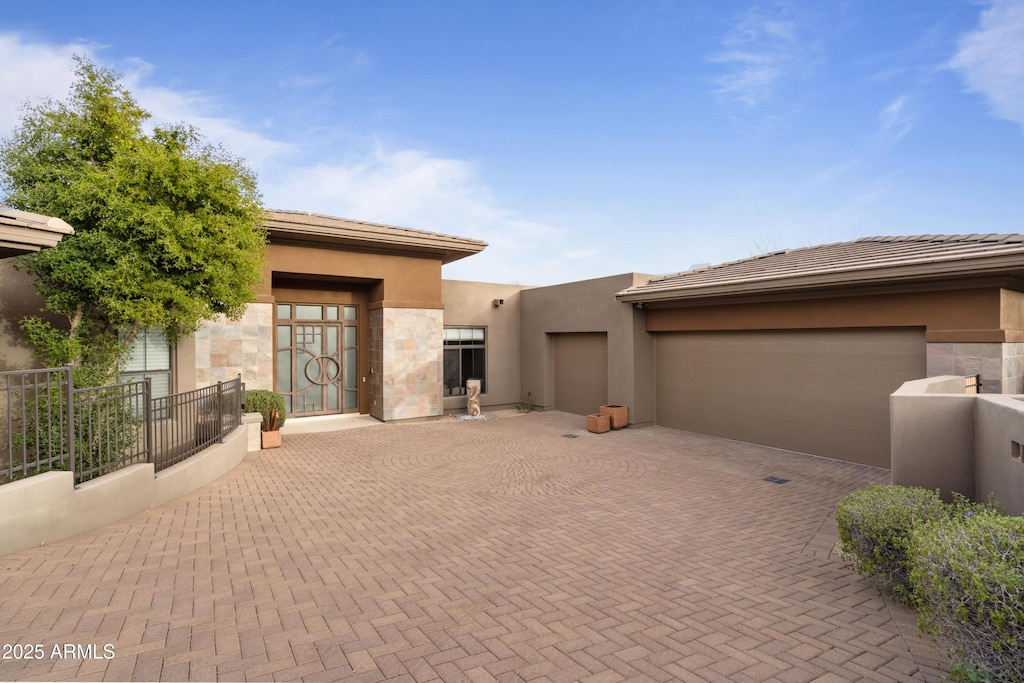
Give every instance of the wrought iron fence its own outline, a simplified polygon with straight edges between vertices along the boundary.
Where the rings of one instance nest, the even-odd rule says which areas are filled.
[[[240,423],[244,390],[241,377],[198,390],[152,399],[149,379],[102,387],[76,388],[71,367],[0,373],[0,484],[51,470],[65,470],[74,472],[75,485],[133,463],[152,462],[157,472],[181,461],[220,441]]]
[[[154,456],[152,461],[158,471],[182,461],[215,443],[219,442],[241,422],[244,387],[241,377],[193,391],[152,399],[151,441]]]

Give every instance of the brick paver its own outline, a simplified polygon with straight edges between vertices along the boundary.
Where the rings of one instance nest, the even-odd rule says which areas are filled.
[[[188,496],[85,535],[0,558],[0,644],[41,647],[41,659],[0,659],[0,680],[611,681],[932,681],[941,658],[916,633],[910,616],[844,567],[832,552],[836,538],[829,512],[839,495],[865,484],[887,481],[888,471],[654,427],[589,434],[582,417],[551,412],[472,422],[447,419],[320,434],[287,435],[282,449],[251,455],[234,471]],[[783,485],[764,481],[767,475],[791,480]]]

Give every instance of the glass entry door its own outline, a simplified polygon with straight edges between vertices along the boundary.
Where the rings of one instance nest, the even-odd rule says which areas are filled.
[[[287,410],[290,415],[312,415],[351,412],[358,412],[358,346],[357,307],[349,305],[297,304],[278,304],[276,326],[277,359],[276,390],[285,397]]]

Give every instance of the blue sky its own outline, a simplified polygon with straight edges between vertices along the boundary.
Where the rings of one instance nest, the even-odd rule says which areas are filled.
[[[0,16],[0,133],[5,136],[18,122],[17,104],[29,98],[66,96],[76,52],[125,75],[126,84],[157,121],[186,121],[245,160],[258,172],[265,205],[482,238],[491,245],[484,253],[444,267],[448,278],[541,285],[626,272],[669,273],[773,250],[886,234],[1024,232],[1024,0],[884,0],[741,2],[726,0],[592,0],[501,3],[476,0],[203,3],[39,2],[10,4]]]

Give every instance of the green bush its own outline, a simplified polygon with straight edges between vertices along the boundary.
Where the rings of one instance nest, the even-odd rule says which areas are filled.
[[[922,630],[933,634],[947,647],[954,662],[959,662],[953,671],[968,680],[973,673],[978,680],[1023,682],[1024,678],[1024,518],[1000,516],[991,510],[969,510],[943,521],[915,528],[911,541],[913,563],[911,577],[918,598],[919,620]]]
[[[284,425],[286,417],[285,398],[280,394],[267,390],[247,390],[245,394],[244,407],[245,412],[259,412],[262,416],[261,431],[277,431]]]
[[[913,487],[874,485],[851,492],[837,503],[835,511],[844,558],[848,567],[869,578],[903,604],[912,605],[914,595],[910,580],[911,561],[910,554],[910,539],[912,530],[930,521],[947,518],[948,511],[937,492]]]

